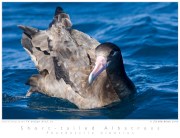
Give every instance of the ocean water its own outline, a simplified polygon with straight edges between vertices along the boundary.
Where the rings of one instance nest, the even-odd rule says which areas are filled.
[[[3,3],[2,8],[3,15],[2,20],[2,93],[2,107],[3,119],[177,119],[178,117],[178,3],[96,3],[23,3],[19,2],[17,3]],[[32,61],[21,45],[21,39],[22,31],[16,27],[19,24],[30,26],[41,29],[46,29],[53,18],[54,11],[57,6],[61,6],[70,16],[73,24],[73,28],[83,31],[101,42],[109,41],[118,45],[121,49],[125,67],[127,74],[133,81],[137,88],[137,93],[131,102],[127,102],[115,103],[111,105],[97,109],[85,110],[80,110],[71,103],[65,100],[50,97],[40,94],[34,94],[30,97],[26,99],[25,95],[29,87],[25,85],[26,80],[33,74],[38,73]]]

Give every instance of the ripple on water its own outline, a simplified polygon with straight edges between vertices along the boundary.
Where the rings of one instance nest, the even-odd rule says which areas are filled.
[[[2,33],[3,43],[3,67],[3,92],[2,96],[3,104],[3,119],[42,119],[47,118],[58,119],[63,118],[80,119],[84,118],[89,119],[172,119],[177,119],[178,112],[177,108],[178,102],[178,49],[178,16],[177,11],[178,3],[156,3],[73,3],[20,3],[3,3]],[[22,47],[20,41],[22,32],[16,25],[22,24],[35,27],[41,29],[46,29],[54,13],[54,8],[58,5],[63,7],[69,14],[73,24],[73,28],[78,29],[90,35],[101,42],[108,41],[112,42],[120,46],[122,53],[126,70],[128,75],[134,82],[138,91],[134,98],[130,101],[118,102],[102,108],[87,110],[80,110],[73,104],[65,100],[50,97],[40,94],[33,94],[30,98],[24,97],[29,87],[24,84],[29,77],[37,72],[33,63],[28,55]]]

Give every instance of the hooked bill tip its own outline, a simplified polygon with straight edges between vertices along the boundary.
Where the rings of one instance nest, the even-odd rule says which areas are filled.
[[[88,81],[89,84],[93,84],[92,83],[94,79],[92,72],[89,76]]]

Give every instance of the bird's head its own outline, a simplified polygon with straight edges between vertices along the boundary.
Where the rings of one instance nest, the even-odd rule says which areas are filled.
[[[103,43],[97,46],[95,50],[96,55],[96,59],[95,66],[93,70],[90,74],[88,80],[89,84],[93,84],[92,83],[104,70],[108,70],[109,73],[113,72],[116,67],[117,69],[117,64],[123,64],[121,52],[119,47],[114,44],[107,42],[105,43]]]

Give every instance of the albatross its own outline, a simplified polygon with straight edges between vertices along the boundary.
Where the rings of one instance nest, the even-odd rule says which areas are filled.
[[[46,30],[41,30],[31,27],[22,25],[18,25],[19,28],[23,30],[21,42],[23,47],[27,52],[30,56],[36,67],[39,73],[31,76],[28,80],[26,84],[31,86],[30,87],[26,95],[26,96],[30,96],[32,93],[37,92],[53,97],[62,98],[67,100],[74,104],[81,109],[88,109],[102,107],[110,104],[114,102],[120,101],[136,92],[135,86],[126,74],[124,66],[120,48],[116,45],[110,42],[100,43],[88,35],[82,32],[72,28],[72,24],[69,15],[63,11],[62,7],[57,7],[55,11],[54,17],[53,21],[49,24],[49,28]]]

